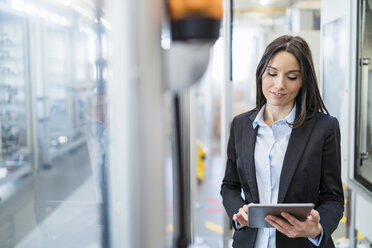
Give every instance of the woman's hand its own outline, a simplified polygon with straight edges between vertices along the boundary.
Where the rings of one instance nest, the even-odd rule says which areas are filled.
[[[291,238],[305,237],[306,238],[314,238],[319,235],[322,231],[322,227],[320,223],[320,217],[319,212],[313,209],[310,214],[305,221],[300,221],[294,217],[289,214],[285,212],[281,213],[282,217],[286,219],[286,220],[270,215],[266,216],[265,220],[269,222],[273,226],[280,232]]]
[[[239,209],[239,212],[233,215],[233,219],[234,221],[238,221],[242,226],[247,226],[248,224],[248,205],[243,205],[243,207]]]

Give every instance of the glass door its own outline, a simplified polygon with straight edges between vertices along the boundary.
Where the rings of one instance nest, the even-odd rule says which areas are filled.
[[[54,0],[0,0],[0,172],[0,247],[32,248],[87,247],[110,247],[108,243],[106,160],[107,149],[106,94],[106,80],[103,74],[106,64],[106,53],[102,52],[104,44],[101,42],[107,29],[103,24],[104,18],[95,0],[76,0],[72,1]],[[17,180],[12,175],[34,161],[32,173],[18,175]]]
[[[4,182],[17,175],[19,176],[30,170],[30,166],[28,162],[30,153],[27,111],[27,86],[25,78],[26,72],[25,59],[26,61],[24,40],[25,32],[24,18],[6,13],[0,10],[0,129],[0,185]]]
[[[359,3],[359,24],[358,37],[359,39],[358,50],[358,120],[357,127],[358,127],[356,136],[358,140],[357,144],[355,178],[372,192],[372,67],[371,63],[372,55],[372,1],[362,0]]]

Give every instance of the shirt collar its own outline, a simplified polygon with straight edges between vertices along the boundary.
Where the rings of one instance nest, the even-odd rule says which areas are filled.
[[[267,125],[266,124],[263,119],[263,115],[266,105],[265,103],[261,108],[259,112],[254,120],[252,124],[255,129],[257,126],[258,125],[263,126]],[[287,126],[288,124],[289,123],[293,123],[295,119],[296,111],[296,103],[295,103],[293,108],[289,114],[283,119],[276,122],[284,122]]]

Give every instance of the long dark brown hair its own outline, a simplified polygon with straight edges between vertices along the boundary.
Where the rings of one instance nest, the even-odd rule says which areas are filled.
[[[280,51],[285,51],[290,53],[295,56],[299,64],[302,78],[302,86],[295,99],[297,111],[295,121],[289,124],[295,128],[301,125],[305,120],[307,112],[325,112],[329,114],[321,98],[319,90],[311,53],[309,46],[303,38],[296,36],[283,35],[272,41],[267,47],[257,67],[256,74],[256,88],[257,86],[256,105],[255,109],[257,113],[266,102],[262,89],[262,77],[272,57]]]

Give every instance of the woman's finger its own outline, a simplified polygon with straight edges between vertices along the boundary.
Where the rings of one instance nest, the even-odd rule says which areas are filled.
[[[236,221],[237,221],[237,215],[235,213],[233,216],[233,220]]]
[[[238,221],[240,225],[245,226],[247,226],[248,223],[246,219],[239,214],[237,214],[237,221]]]
[[[320,221],[320,216],[318,211],[313,209],[312,209],[310,213],[311,218],[312,216],[313,221],[318,222]]]
[[[269,215],[264,219],[268,218],[267,219],[271,220],[271,221],[276,223],[282,227],[283,228],[287,230],[290,230],[294,227],[289,223],[287,221],[275,216]]]
[[[280,219],[278,218],[275,219],[275,217],[273,218],[270,216],[268,216],[264,219],[268,222],[277,230],[287,236],[290,237],[292,236],[290,230],[289,230],[277,222],[276,220]]]
[[[234,215],[236,216],[236,220],[237,221],[241,224],[239,225],[246,226],[247,226],[248,222],[247,221],[247,215],[245,211],[244,212],[243,208],[240,208],[238,213]]]
[[[242,208],[239,209],[239,214],[245,219],[247,220],[248,218],[247,212]]]
[[[285,212],[282,212],[281,214],[291,225],[296,226],[300,226],[302,222],[297,219],[291,215]]]

